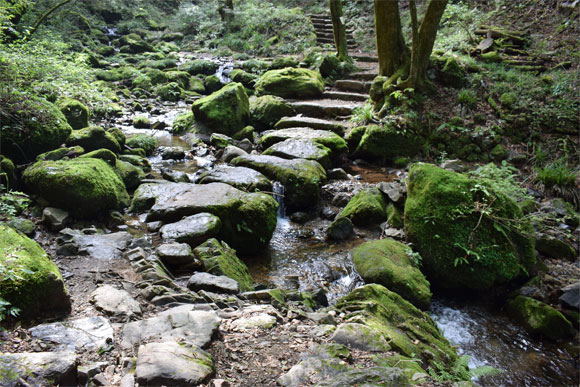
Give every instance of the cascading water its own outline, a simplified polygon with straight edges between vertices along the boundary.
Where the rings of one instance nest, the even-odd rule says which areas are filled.
[[[284,218],[285,216],[284,195],[284,186],[281,182],[276,181],[274,182],[273,183],[273,196],[276,201],[278,204],[278,212],[277,214],[278,218]]]
[[[218,68],[218,69],[215,74],[217,76],[221,83],[226,84],[231,82],[231,78],[229,76],[230,73],[233,69],[234,64],[231,62],[227,62],[223,64],[221,64]]]

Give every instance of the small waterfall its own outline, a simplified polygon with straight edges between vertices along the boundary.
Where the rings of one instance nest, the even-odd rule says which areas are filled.
[[[221,83],[226,84],[231,82],[231,80],[229,76],[230,73],[233,69],[233,63],[231,62],[227,62],[225,63],[220,65],[218,69],[215,74],[219,79]]]
[[[273,184],[273,196],[274,198],[277,202],[279,206],[278,207],[278,212],[277,214],[279,218],[283,218],[285,217],[284,196],[284,185],[278,181],[274,181]]]

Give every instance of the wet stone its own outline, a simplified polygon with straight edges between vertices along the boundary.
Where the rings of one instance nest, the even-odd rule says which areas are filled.
[[[112,326],[106,318],[99,316],[95,316],[76,320],[39,325],[29,329],[31,336],[40,340],[50,345],[54,345],[56,350],[65,351],[96,351],[100,347],[106,346],[108,341],[112,339],[114,334]]]
[[[69,219],[69,215],[67,211],[60,209],[52,207],[47,207],[43,209],[42,219],[42,223],[46,225],[53,231],[59,231],[64,228]]]
[[[161,156],[163,160],[181,160],[185,158],[185,152],[183,148],[177,147],[161,147],[159,150]]]
[[[331,164],[330,155],[330,149],[322,145],[306,139],[287,139],[287,140],[274,144],[263,152],[264,155],[270,155],[280,157],[286,159],[295,159],[299,158],[313,160],[318,162],[326,169],[330,168]]]
[[[178,222],[164,225],[160,230],[163,239],[167,241],[172,240],[182,243],[186,243],[194,247],[202,243],[206,240],[216,236],[219,232],[221,228],[221,222],[219,218],[209,213],[202,213],[190,216],[184,218]]]
[[[572,308],[574,308],[577,312],[580,308],[580,281],[562,288],[563,293],[559,299],[566,305]]]
[[[244,155],[248,153],[248,152],[238,147],[232,145],[228,145],[224,150],[223,155],[222,153],[221,160],[222,160],[226,162],[230,162],[232,160],[236,157]]]
[[[126,291],[117,289],[110,285],[104,285],[93,291],[91,298],[95,305],[96,309],[110,316],[114,316],[120,318],[129,318],[141,314],[141,309],[139,303]]]
[[[405,196],[405,187],[399,183],[395,182],[382,182],[377,185],[377,187],[380,191],[387,195],[390,200],[395,203],[403,203]]]
[[[227,184],[241,190],[249,192],[262,191],[272,192],[272,182],[265,176],[261,173],[250,168],[242,167],[235,167],[222,165],[217,167],[211,171],[202,174],[198,182],[200,184],[205,184],[218,182]]]
[[[348,174],[341,168],[335,168],[334,169],[330,169],[327,173],[328,179],[333,180],[348,180],[350,179]]]
[[[226,276],[218,276],[203,272],[197,272],[190,277],[187,284],[188,289],[195,291],[203,290],[212,292],[221,293],[235,294],[239,293],[239,286],[238,282]]]
[[[158,246],[156,250],[157,254],[163,263],[172,266],[177,266],[182,268],[195,269],[200,269],[202,266],[201,262],[194,257],[191,246],[185,243],[166,243]]]
[[[344,217],[340,217],[333,221],[330,225],[327,230],[327,236],[329,240],[336,240],[338,241],[347,239],[354,235],[354,226],[352,222],[349,218]]]

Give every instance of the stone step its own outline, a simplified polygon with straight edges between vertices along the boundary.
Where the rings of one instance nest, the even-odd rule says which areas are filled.
[[[335,99],[345,101],[357,101],[364,102],[369,99],[369,95],[365,94],[355,93],[351,92],[333,91],[327,91],[323,93],[323,98],[331,99]]]
[[[375,77],[378,76],[378,73],[372,72],[355,72],[357,73],[352,73],[345,75],[345,80],[353,80],[366,81],[370,81],[374,80]]]
[[[361,62],[367,62],[378,63],[378,57],[374,56],[362,55],[356,55],[351,57],[354,59]]]
[[[330,38],[325,38],[317,37],[317,42],[319,43],[323,43],[334,44],[334,39]],[[356,47],[356,43],[355,42],[351,40],[347,40],[347,46],[351,46]]]
[[[341,136],[343,136],[346,128],[340,122],[320,119],[311,117],[301,116],[296,116],[292,117],[284,117],[274,125],[275,129],[280,129],[296,127],[306,127],[318,130],[326,130],[331,131]]]
[[[342,117],[351,115],[354,109],[364,104],[361,102],[349,102],[331,99],[321,99],[319,100],[291,101],[290,104],[297,114],[301,114],[307,116],[317,118],[329,118]]]
[[[327,38],[334,39],[334,34],[331,32],[327,32],[321,33],[317,32],[316,35],[319,38]],[[346,34],[347,40],[355,41],[352,35],[352,34]]]
[[[330,26],[315,26],[315,29],[317,33],[333,33],[333,29],[331,24]],[[352,35],[354,31],[355,30],[350,29],[346,29],[345,31],[347,35],[348,34]]]
[[[353,80],[337,80],[335,83],[335,88],[339,90],[352,92],[369,93],[372,82],[361,81],[352,79]]]

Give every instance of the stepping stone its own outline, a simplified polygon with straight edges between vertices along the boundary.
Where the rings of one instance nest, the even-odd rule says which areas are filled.
[[[309,140],[323,145],[330,149],[335,157],[342,153],[348,152],[348,147],[345,140],[333,132],[324,130],[319,130],[301,127],[294,127],[264,132],[260,142],[264,147],[269,147],[276,143],[291,139]]]
[[[76,320],[39,325],[29,329],[31,336],[40,340],[47,344],[54,345],[58,351],[69,351],[74,352],[89,351],[96,351],[100,347],[105,347],[108,340],[112,340],[114,335],[113,328],[106,318],[99,316],[95,316]]]
[[[136,315],[141,315],[141,309],[139,303],[126,291],[117,289],[110,285],[103,285],[94,291],[91,296],[91,300],[94,302],[96,309],[110,316],[114,316],[120,318],[129,318]]]
[[[235,294],[239,293],[239,286],[238,282],[231,278],[226,276],[218,276],[203,272],[197,272],[190,277],[187,283],[187,288],[194,291],[198,291],[203,290],[211,292],[220,293]]]
[[[342,137],[344,135],[345,129],[344,125],[334,121],[325,120],[311,117],[295,116],[293,117],[285,117],[276,123],[274,127],[276,129],[281,129],[299,127],[305,127],[314,129],[331,131]]]
[[[130,348],[144,341],[161,341],[182,340],[186,342],[203,348],[209,345],[213,336],[219,327],[221,320],[214,311],[210,311],[192,310],[193,305],[184,305],[167,310],[154,317],[144,320],[128,323],[123,326],[122,333],[122,340],[121,345],[125,348]]]
[[[319,162],[325,169],[329,169],[331,165],[331,150],[325,146],[311,140],[297,139],[287,139],[287,140],[274,144],[263,152],[264,155],[270,155],[280,157],[286,159],[304,159],[313,160]]]
[[[318,118],[327,118],[342,117],[351,115],[356,108],[363,105],[360,103],[355,103],[329,99],[319,99],[321,100],[299,101],[290,102],[290,104],[297,113]]]
[[[324,98],[341,100],[346,101],[358,101],[365,102],[369,100],[369,95],[367,94],[354,93],[350,92],[328,91],[323,93]]]
[[[243,167],[236,167],[221,165],[210,171],[202,174],[198,182],[200,184],[205,184],[217,182],[227,184],[244,191],[249,192],[261,191],[272,192],[272,182],[264,175],[252,169]]]
[[[346,74],[345,77],[349,80],[369,81],[373,81],[378,75],[378,73],[372,72],[358,72],[354,73]],[[370,89],[370,84],[369,86],[369,91]]]
[[[60,232],[60,235],[77,246],[78,252],[83,255],[87,255],[96,260],[111,260],[122,259],[124,250],[126,249],[132,239],[131,235],[127,232],[120,232],[102,235],[87,235],[79,231],[69,229],[65,229]]]
[[[163,240],[168,241],[173,240],[182,243],[186,243],[192,247],[195,247],[206,240],[218,235],[222,226],[221,220],[217,217],[209,213],[200,213],[190,216],[188,216],[175,223],[167,224],[161,227],[160,232]]]
[[[339,90],[350,92],[369,93],[372,83],[373,82],[369,82],[354,80],[337,80],[335,83],[335,88]]]
[[[46,386],[53,385],[70,386],[77,385],[77,356],[71,352],[39,352],[31,353],[25,352],[23,353],[0,353],[0,385],[5,387],[28,386]]]
[[[273,316],[266,313],[262,313],[249,317],[243,317],[233,321],[231,324],[233,330],[242,331],[254,328],[271,329],[276,323],[276,317]]]
[[[378,57],[374,56],[358,55],[353,55],[352,58],[357,61],[362,62],[367,62],[378,63]]]
[[[163,343],[151,343],[140,346],[138,353],[135,374],[136,382],[144,386],[159,386],[163,385],[174,386],[192,386],[204,383],[214,374],[214,365],[211,356],[206,352],[195,346],[184,346],[176,342],[165,342]]]
[[[191,246],[186,243],[167,243],[158,246],[156,250],[157,254],[163,263],[170,266],[176,266],[184,269],[197,270],[202,267],[202,263],[195,258]]]

